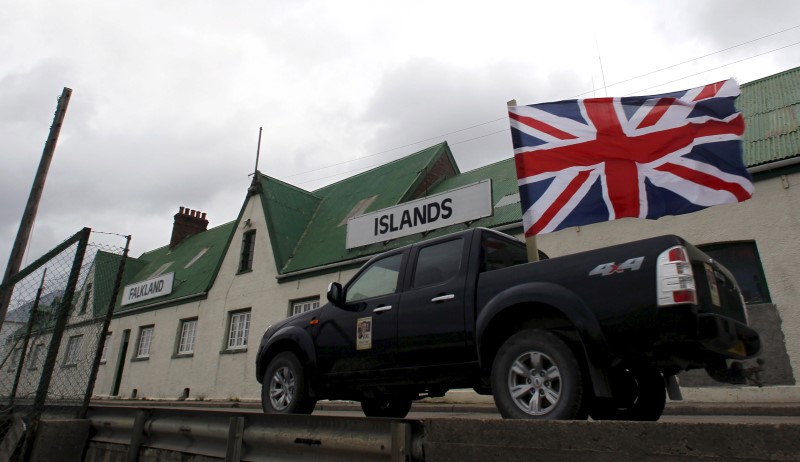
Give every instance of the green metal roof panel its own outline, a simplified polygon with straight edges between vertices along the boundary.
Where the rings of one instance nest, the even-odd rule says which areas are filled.
[[[741,85],[741,95],[736,102],[744,117],[746,126],[744,137],[744,163],[749,167],[800,156],[800,67]]]
[[[260,174],[260,182],[262,190],[262,204],[269,230],[270,238],[278,269],[291,258],[292,253],[297,246],[299,241],[309,228],[309,224],[321,201],[318,197],[313,194],[296,187]]]
[[[122,259],[121,255],[106,252],[102,251],[98,251],[95,257],[94,264],[94,273],[92,289],[93,295],[93,317],[99,317],[105,315],[111,302],[111,297],[116,279]],[[129,259],[126,262],[126,268],[135,267],[134,259]]]
[[[293,256],[283,268],[282,273],[291,272],[368,255],[381,251],[369,246],[349,250],[345,249],[347,215],[364,199],[374,198],[366,209],[359,212],[362,214],[400,204],[414,186],[419,184],[427,169],[441,156],[451,156],[449,148],[445,142],[338,182],[315,191],[313,195],[323,198],[304,235],[298,245]]]
[[[167,246],[145,253],[138,260],[146,263],[129,271],[126,263],[122,286],[146,280],[165,265],[170,264],[161,274],[175,272],[173,291],[168,295],[125,306],[120,306],[121,292],[114,312],[122,312],[136,309],[143,306],[201,294],[209,289],[226,250],[236,222],[230,222],[189,237],[172,249]]]

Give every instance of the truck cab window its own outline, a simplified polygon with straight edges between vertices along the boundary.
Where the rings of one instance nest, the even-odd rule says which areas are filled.
[[[360,275],[346,290],[346,304],[364,299],[375,297],[392,293],[396,291],[402,258],[402,254],[396,254],[375,262],[363,272]]]
[[[463,239],[457,239],[421,248],[418,254],[414,275],[413,287],[419,287],[436,284],[448,280],[456,274],[460,268],[462,255],[463,243]]]
[[[510,241],[510,240],[498,238],[490,235],[485,235],[481,246],[483,257],[481,271],[491,271],[521,264],[527,263],[528,261],[526,248],[524,244]]]

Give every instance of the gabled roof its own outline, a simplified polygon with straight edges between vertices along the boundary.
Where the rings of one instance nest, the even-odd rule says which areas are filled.
[[[491,178],[494,209],[494,215],[472,222],[469,226],[496,227],[520,222],[521,218],[514,162],[511,158],[465,173],[459,173],[446,142],[310,193],[295,189],[292,194],[304,198],[304,203],[294,202],[302,212],[291,218],[281,214],[272,214],[272,218],[279,218],[277,234],[270,230],[273,239],[278,239],[279,251],[275,252],[279,273],[285,274],[374,254],[420,240],[417,235],[348,250],[345,247],[347,213],[364,201],[371,200],[368,207],[357,211],[356,216],[393,206],[422,196],[440,193]],[[745,164],[750,167],[800,155],[800,67],[782,73],[742,85],[742,93],[737,103],[745,118],[744,153]],[[436,162],[444,158],[452,165],[454,174],[441,176],[432,182],[424,173],[436,170]],[[432,231],[428,237],[446,234],[463,228],[468,225],[460,224]],[[280,203],[292,201],[288,193],[281,193],[277,199]],[[287,249],[296,242],[291,254],[287,259]],[[280,183],[269,178],[268,183]],[[288,238],[293,232],[295,240]]]
[[[440,193],[488,179],[492,181],[493,215],[468,224],[455,225],[429,232],[426,238],[463,230],[467,226],[495,227],[519,224],[521,218],[514,162],[510,154],[508,159],[464,173],[460,172],[447,143],[442,143],[314,191],[307,191],[257,172],[248,194],[260,194],[278,273],[282,275],[355,260],[418,241],[421,236],[415,235],[348,250],[345,245],[347,219],[430,195]],[[751,167],[800,156],[800,67],[741,85],[742,94],[736,102],[745,117],[744,156],[746,166]],[[124,311],[204,294],[210,289],[234,230],[235,221],[190,237],[173,249],[162,247],[127,261],[123,285],[145,280],[161,269],[162,273],[175,272],[175,287],[170,295],[121,308],[117,302],[117,311]],[[103,290],[96,289],[95,313],[101,313],[103,300],[96,295],[106,290],[104,281]],[[187,264],[204,249],[209,250],[188,268]]]
[[[800,156],[800,67],[741,85],[741,95],[736,102],[744,117],[746,126],[744,137],[744,158],[746,166],[751,167],[794,157]]]
[[[269,206],[265,205],[272,240],[277,238],[279,250],[276,254],[276,265],[282,274],[352,259],[377,253],[373,246],[347,250],[345,244],[347,218],[399,204],[422,196],[439,183],[460,173],[446,142],[437,145],[338,182],[304,195],[285,187],[277,188],[278,181],[270,178],[262,180],[264,204],[277,198],[266,194],[279,193],[277,210],[290,208],[279,204],[288,204],[292,197],[302,199],[292,204],[291,213],[270,214]],[[286,249],[290,233],[294,233],[296,244],[287,258]]]
[[[175,273],[173,290],[169,295],[124,306],[120,305],[122,289],[115,309],[115,313],[131,310],[156,303],[161,304],[175,300],[204,295],[210,288],[216,275],[234,230],[235,222],[230,222],[189,237],[172,249],[167,246],[145,253],[137,259],[128,259],[121,286],[149,279],[159,274]]]
[[[93,295],[93,303],[92,310],[95,318],[106,314],[110,304],[114,286],[121,261],[123,256],[116,254],[102,251],[98,251],[95,257],[94,264],[94,275],[91,288]],[[126,262],[126,271],[135,272],[146,264],[143,261],[129,258]]]
[[[259,173],[263,207],[274,255],[279,268],[291,258],[293,252],[306,232],[319,205],[322,200],[314,194]]]

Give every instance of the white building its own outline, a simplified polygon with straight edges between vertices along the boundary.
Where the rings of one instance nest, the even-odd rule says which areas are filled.
[[[260,398],[260,386],[255,377],[255,353],[265,327],[295,313],[320,306],[329,281],[347,281],[367,258],[388,249],[473,226],[497,228],[519,236],[522,231],[514,165],[510,159],[462,174],[445,142],[310,193],[259,173],[254,177],[237,220],[208,230],[205,214],[182,208],[175,218],[172,243],[128,262],[123,289],[110,329],[110,344],[95,387],[95,394],[160,398]],[[757,378],[765,387],[717,385],[693,373],[683,379],[687,399],[718,400],[800,400],[796,371],[800,370],[800,311],[793,305],[800,296],[800,283],[795,273],[800,245],[800,68],[743,85],[738,104],[746,119],[745,160],[755,179],[755,197],[745,203],[714,207],[701,212],[653,221],[628,219],[569,229],[539,237],[539,248],[552,257],[661,234],[677,234],[700,246],[733,270],[747,295],[750,320],[762,335],[766,365]],[[347,249],[347,219],[474,184],[491,179],[491,193],[486,199],[490,215],[424,233],[419,233]]]

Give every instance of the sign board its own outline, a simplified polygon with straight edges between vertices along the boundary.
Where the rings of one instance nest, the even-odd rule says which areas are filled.
[[[128,305],[155,298],[167,295],[171,293],[173,289],[174,277],[174,271],[160,276],[136,283],[125,286],[122,296],[122,306]]]
[[[355,217],[349,220],[347,226],[347,240],[346,247],[350,249],[461,223],[493,215],[491,180],[485,180],[480,182],[392,207]]]

